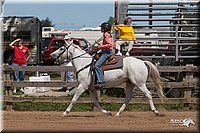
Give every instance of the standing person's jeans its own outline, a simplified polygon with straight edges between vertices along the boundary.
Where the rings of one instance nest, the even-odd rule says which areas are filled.
[[[108,51],[103,51],[101,56],[98,61],[97,61],[95,65],[95,69],[97,76],[97,77],[99,83],[104,83],[105,81],[104,82],[104,77],[103,73],[101,69],[102,64],[112,55],[112,51],[110,50],[106,50]]]
[[[14,71],[13,74],[13,79],[14,81],[18,81],[19,78],[19,81],[23,81],[24,80],[25,72],[26,71]],[[14,67],[23,66],[27,66],[27,64],[17,64],[13,63],[12,66]]]
[[[67,71],[66,76],[67,81],[72,82],[75,80],[73,78],[74,72],[68,72]]]
[[[71,82],[75,81],[74,80],[74,73],[72,70],[71,72],[69,71],[67,72],[66,73],[66,81]],[[76,92],[76,88],[74,87],[67,87],[66,93],[69,95],[71,95],[75,93]],[[72,66],[72,63],[70,62],[64,61],[64,66]],[[65,88],[65,87],[64,86],[64,88]]]
[[[66,74],[66,80],[70,82],[73,82],[74,81],[73,77],[74,73],[72,70],[72,72],[68,71]],[[72,66],[72,63],[70,62],[64,61],[64,66]]]

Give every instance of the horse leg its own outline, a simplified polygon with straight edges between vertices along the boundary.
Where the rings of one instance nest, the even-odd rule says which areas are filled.
[[[66,110],[63,114],[65,116],[67,116],[67,112],[68,114],[71,110],[73,106],[73,105],[84,91],[86,90],[84,86],[81,84],[80,83],[76,90],[75,94],[72,99],[69,105]]]
[[[116,114],[116,116],[120,116],[120,115],[128,104],[131,99],[133,95],[133,91],[132,93],[134,87],[136,87],[129,81],[127,81],[126,84],[126,92],[125,90],[126,95],[125,100],[123,104],[119,110]]]
[[[94,103],[97,108],[98,106],[98,109],[104,114],[111,115],[113,114],[109,111],[104,110],[100,104],[98,98],[97,90],[94,88],[90,88],[89,91],[91,95],[92,100]]]
[[[147,88],[145,84],[140,84],[142,85],[138,85],[138,87],[145,95],[148,99],[151,109],[156,115],[159,115],[159,113],[157,109],[155,108],[152,97],[151,93]]]

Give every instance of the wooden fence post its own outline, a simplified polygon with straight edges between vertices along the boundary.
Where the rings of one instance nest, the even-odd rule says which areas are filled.
[[[8,97],[12,97],[13,88],[10,86],[5,86],[5,95]],[[11,70],[7,70],[5,71],[4,72],[4,80],[9,81],[11,80],[10,76],[12,75],[9,75],[13,72]],[[5,103],[6,105],[6,110],[9,111],[14,110],[12,108],[14,107],[12,105],[14,104],[11,102],[7,102]]]
[[[186,100],[185,106],[189,106],[190,100],[191,100],[192,90],[191,84],[193,83],[193,72],[187,72],[186,75],[186,80],[185,78],[186,82],[188,82],[189,83],[187,88],[185,88],[184,95],[184,97]],[[193,64],[187,64],[189,65],[185,65],[188,66],[193,66]]]
[[[66,75],[67,71],[63,71],[62,73],[61,71],[61,81],[66,81]],[[62,65],[60,66],[64,66],[66,65]]]

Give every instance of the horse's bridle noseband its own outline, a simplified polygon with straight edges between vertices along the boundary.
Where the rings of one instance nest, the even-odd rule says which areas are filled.
[[[59,60],[60,56],[67,50],[68,50],[71,45],[72,47],[72,43],[68,46],[64,45],[65,49],[57,56],[56,60]],[[67,53],[67,60],[68,58],[68,51]]]
[[[88,53],[86,52],[82,54],[72,58],[68,58],[68,51],[67,50],[74,44],[72,43],[68,46],[64,45],[65,49],[57,56],[56,60],[59,60],[60,56],[66,51],[67,51],[67,60],[71,61],[84,55]],[[91,67],[92,62],[90,63],[81,69],[76,72],[76,76],[77,76],[79,72],[89,67],[90,65]]]

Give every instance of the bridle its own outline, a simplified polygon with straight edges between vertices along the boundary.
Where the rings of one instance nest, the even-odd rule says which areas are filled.
[[[60,57],[63,53],[67,51],[67,59],[69,62],[74,60],[75,59],[76,59],[88,53],[86,52],[84,53],[75,57],[71,58],[69,58],[68,53],[69,48],[74,44],[72,43],[68,46],[64,45],[64,47],[65,49],[57,56],[56,61],[58,62]],[[93,61],[87,65],[76,72],[76,77],[78,74],[78,73],[87,68],[90,66],[91,66],[91,65]]]
[[[65,49],[60,53],[59,54],[56,58],[56,61],[58,61],[61,55],[67,50],[67,60],[68,58],[68,50],[71,45],[72,47],[72,43],[68,46],[64,45],[64,47]]]
[[[70,62],[71,61],[84,55],[88,53],[86,52],[82,54],[72,58],[68,58],[69,57],[68,54],[68,49],[74,44],[72,43],[68,46],[64,45],[65,49],[57,56],[56,61],[58,62],[59,59],[62,54],[66,51],[67,51],[67,60]],[[87,68],[91,66],[94,60],[94,58],[92,58],[92,62],[88,64],[76,72],[76,77],[78,74],[78,73]],[[96,41],[98,42],[102,40],[104,38],[102,37],[97,40]],[[91,45],[93,46],[97,43],[95,42],[95,43]]]

